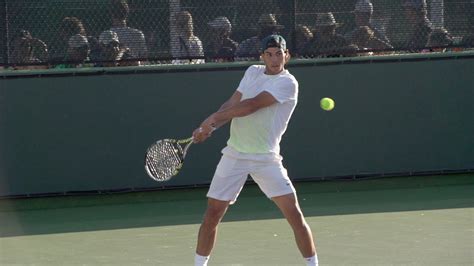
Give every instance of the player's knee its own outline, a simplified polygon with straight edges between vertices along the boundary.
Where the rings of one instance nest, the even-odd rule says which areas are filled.
[[[305,231],[309,229],[309,227],[303,215],[300,211],[296,210],[290,214],[288,218],[288,220],[290,223],[293,229],[297,231]]]
[[[209,210],[208,208],[208,211],[207,211],[203,221],[203,225],[207,227],[216,227],[219,223],[221,220],[223,215],[219,212],[214,210]]]
[[[214,202],[209,202],[205,215],[203,223],[204,224],[211,227],[216,226],[220,222],[224,215],[227,209],[228,205],[220,203],[216,204],[212,203]]]

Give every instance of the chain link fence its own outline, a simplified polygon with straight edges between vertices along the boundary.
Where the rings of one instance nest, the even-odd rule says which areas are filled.
[[[309,58],[371,55],[416,52],[432,52],[455,51],[474,48],[474,0],[324,0],[320,1],[300,0],[98,0],[0,0],[0,66],[14,68],[59,68],[101,66],[124,66],[150,64],[174,64],[236,61],[258,59],[260,40],[268,34],[277,33],[285,37],[293,57]]]

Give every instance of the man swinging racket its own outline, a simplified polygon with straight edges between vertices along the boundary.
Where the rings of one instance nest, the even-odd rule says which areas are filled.
[[[195,265],[207,265],[212,250],[216,239],[218,225],[226,212],[230,204],[235,202],[249,174],[262,190],[279,208],[293,229],[297,245],[307,264],[313,266],[318,264],[315,246],[310,228],[306,222],[298,202],[295,190],[282,163],[279,144],[288,124],[297,103],[298,87],[298,81],[285,68],[285,64],[289,61],[290,57],[284,38],[279,35],[270,35],[263,39],[261,45],[261,57],[266,66],[253,65],[248,68],[236,91],[220,108],[201,123],[200,127],[193,132],[194,143],[204,142],[210,136],[213,130],[231,121],[230,136],[226,146],[222,151],[223,155],[217,167],[208,192],[208,206],[199,230],[195,260]]]

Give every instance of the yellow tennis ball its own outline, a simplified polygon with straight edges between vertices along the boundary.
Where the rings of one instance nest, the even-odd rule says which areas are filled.
[[[333,99],[326,97],[324,98],[322,98],[320,102],[320,105],[323,110],[330,111],[335,107],[335,103]]]

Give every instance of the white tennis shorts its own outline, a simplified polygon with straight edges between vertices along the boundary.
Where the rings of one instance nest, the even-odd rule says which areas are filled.
[[[228,201],[232,204],[236,201],[247,179],[248,175],[250,175],[267,197],[270,198],[295,193],[295,189],[291,181],[288,176],[287,171],[283,166],[281,160],[255,160],[238,158],[229,154],[224,152],[217,167],[208,192],[207,197],[223,201]],[[229,148],[227,146],[224,151]]]

